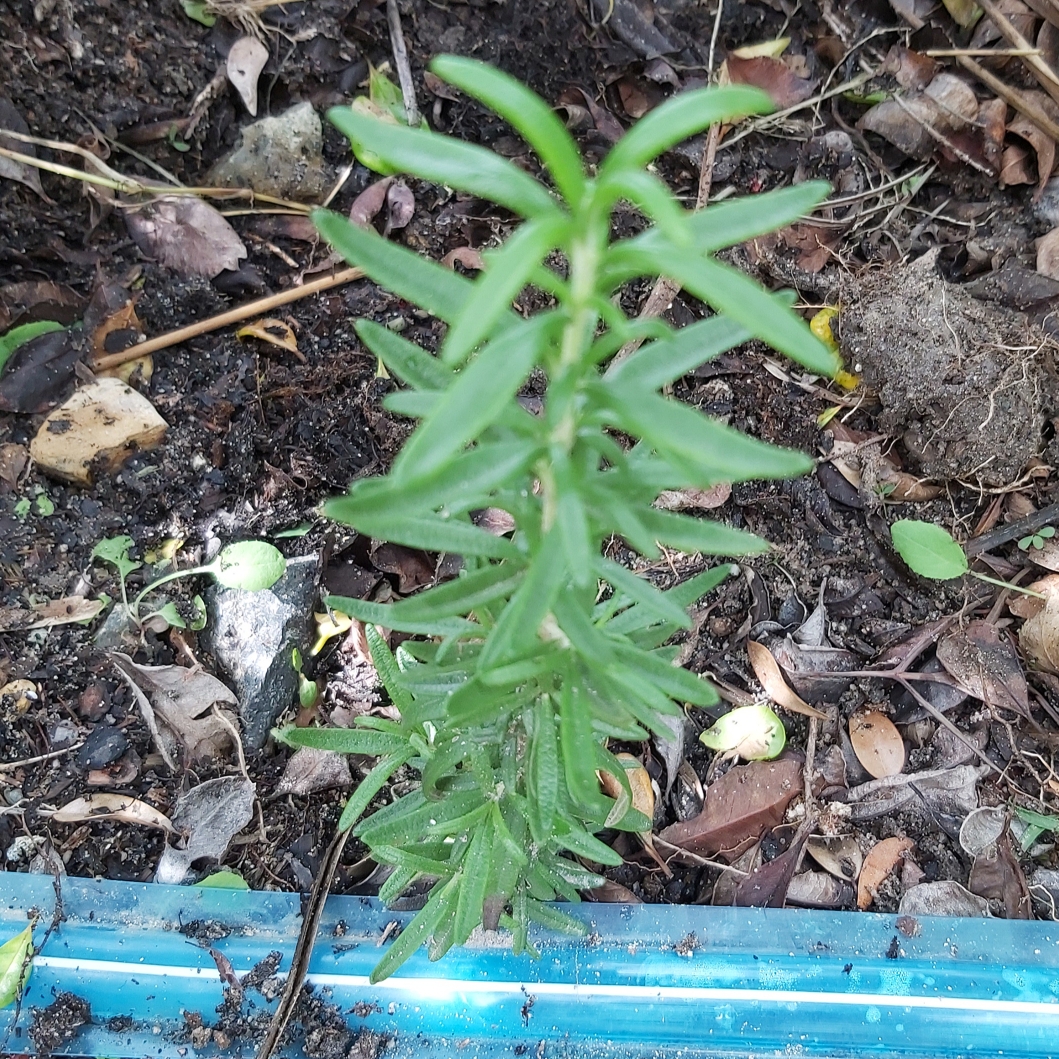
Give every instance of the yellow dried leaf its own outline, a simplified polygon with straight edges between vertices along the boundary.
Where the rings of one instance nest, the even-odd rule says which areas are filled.
[[[51,819],[59,823],[76,823],[101,819],[112,819],[135,825],[153,827],[171,833],[175,832],[173,826],[166,816],[148,804],[132,797],[108,793],[97,793],[77,798],[50,814]]]
[[[782,37],[743,47],[733,50],[732,54],[740,59],[767,58],[779,58],[789,45],[791,38],[787,37]]]
[[[298,355],[299,353],[296,337],[290,326],[283,321],[276,318],[265,318],[246,325],[236,332],[236,337],[241,338],[254,337]]]

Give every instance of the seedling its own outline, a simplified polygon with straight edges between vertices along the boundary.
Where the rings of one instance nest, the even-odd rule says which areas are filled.
[[[935,524],[917,520],[899,520],[892,525],[891,532],[894,545],[901,557],[913,572],[933,580],[950,580],[966,574],[987,583],[1041,599],[1045,598],[1039,593],[971,570],[966,556],[962,548],[944,528]]]
[[[265,542],[253,541],[238,542],[224,547],[212,562],[198,567],[174,571],[150,582],[130,602],[127,589],[127,577],[142,567],[142,563],[131,558],[132,539],[126,535],[102,540],[96,545],[91,555],[115,567],[119,576],[122,605],[131,623],[139,628],[152,617],[160,617],[169,625],[181,628],[201,629],[205,623],[205,607],[199,595],[193,598],[193,614],[185,618],[174,601],[169,601],[161,607],[141,616],[141,605],[146,597],[165,584],[181,578],[203,575],[212,576],[225,587],[254,591],[269,588],[283,575],[287,565],[283,555],[273,546]]]
[[[1024,551],[1027,551],[1032,548],[1038,550],[1043,549],[1046,540],[1054,537],[1056,531],[1054,526],[1043,526],[1035,532],[1024,537],[1018,541],[1018,548]]]
[[[812,459],[747,437],[658,392],[701,364],[756,336],[818,374],[833,374],[839,361],[791,310],[792,297],[770,294],[713,253],[793,222],[826,196],[826,184],[807,183],[688,213],[647,168],[657,155],[711,125],[772,109],[768,96],[747,86],[683,92],[640,121],[589,176],[567,130],[544,101],[504,74],[472,60],[444,56],[433,63],[434,73],[495,111],[528,142],[549,172],[554,191],[492,151],[339,107],[329,114],[362,159],[491,201],[526,219],[474,282],[325,210],[313,214],[322,235],[375,282],[437,316],[448,329],[436,356],[372,320],[359,320],[356,333],[404,388],[388,396],[387,409],[421,421],[384,478],[360,480],[323,513],[377,539],[464,556],[459,577],[392,606],[332,596],[330,606],[365,623],[371,656],[401,720],[360,717],[354,729],[282,729],[283,742],[380,757],[344,807],[340,823],[367,844],[377,861],[395,866],[379,896],[391,902],[419,877],[435,880],[429,898],[373,971],[373,981],[387,977],[423,943],[434,960],[480,927],[508,929],[516,952],[530,951],[530,923],[580,932],[580,925],[547,903],[601,883],[596,867],[620,865],[622,857],[595,835],[605,827],[643,833],[652,823],[635,807],[626,770],[606,746],[609,739],[644,741],[652,731],[672,737],[666,719],[718,701],[711,685],[673,663],[672,634],[691,625],[686,609],[729,576],[726,562],[665,592],[601,554],[602,543],[616,534],[645,556],[658,559],[661,547],[705,555],[755,554],[768,544],[749,532],[653,507],[660,490],[806,474]],[[628,319],[614,296],[626,282],[663,272],[713,309],[716,315],[676,332],[660,321]],[[634,238],[611,241],[611,215],[620,200],[632,201],[651,225]],[[422,785],[361,820],[362,815],[398,769],[415,769]],[[516,398],[531,371],[548,379],[543,411],[532,416]],[[496,536],[476,526],[470,514],[488,506],[511,514],[513,536]],[[510,307],[527,284],[548,293],[553,307],[524,319]],[[376,625],[414,635],[391,654]],[[649,340],[625,360],[603,367],[627,342]],[[608,797],[600,787],[603,773],[617,783]]]

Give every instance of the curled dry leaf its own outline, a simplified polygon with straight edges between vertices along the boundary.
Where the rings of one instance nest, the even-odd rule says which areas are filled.
[[[464,247],[458,247],[448,252],[439,263],[451,269],[458,262],[464,269],[480,271],[484,269],[484,262],[481,251],[468,246]]]
[[[785,109],[807,100],[813,93],[817,82],[800,76],[784,60],[766,55],[760,55],[743,58],[734,52],[727,57],[725,64],[731,83],[749,85],[762,89],[772,97],[777,109]]]
[[[999,806],[979,807],[967,815],[960,828],[959,841],[962,848],[969,856],[976,857],[984,853],[994,852],[997,843],[1007,826],[1007,809]]]
[[[214,704],[237,705],[237,697],[221,681],[206,672],[177,666],[141,666],[124,654],[116,652],[110,655],[113,664],[132,690],[156,745],[168,765],[175,769],[179,760],[191,765],[214,762],[229,749],[236,720],[232,711],[221,708],[218,715],[213,712]]]
[[[857,902],[858,908],[862,910],[869,908],[880,886],[896,867],[901,863],[903,855],[914,847],[914,842],[908,837],[891,837],[881,841],[872,848],[864,859],[858,883]]]
[[[228,221],[213,207],[193,196],[161,196],[139,208],[125,211],[126,224],[133,239],[144,253],[185,276],[198,276],[213,278],[223,271],[238,269],[240,261],[247,257],[246,247]]]
[[[415,199],[411,190],[404,184],[400,182],[394,182],[389,187],[386,194],[387,216],[385,228],[387,233],[405,228],[414,214],[415,208]]]
[[[801,907],[823,909],[836,909],[848,907],[852,904],[854,893],[852,886],[827,872],[804,871],[793,877],[788,885],[786,895],[786,904]]]
[[[900,734],[889,717],[879,711],[871,710],[854,713],[849,720],[849,732],[851,744],[860,763],[869,774],[876,779],[901,773],[904,766],[906,754],[904,742]]]
[[[731,485],[727,483],[720,483],[707,489],[692,488],[681,490],[663,490],[655,500],[654,506],[667,511],[682,511],[688,509],[710,510],[723,506],[731,496]]]
[[[913,916],[936,915],[981,918],[990,917],[989,901],[977,896],[955,881],[923,882],[913,887],[902,896],[899,906],[899,913],[903,916]]]
[[[250,114],[256,117],[258,110],[258,83],[260,75],[269,57],[269,49],[255,37],[247,35],[236,40],[230,49],[227,58],[227,75],[229,80],[239,93]]]
[[[1059,228],[1054,228],[1037,242],[1036,267],[1037,272],[1052,279],[1059,279]]]
[[[17,152],[29,157],[36,157],[36,151],[33,145],[1,134],[4,129],[26,135],[31,131],[22,116],[10,99],[0,96],[0,147]],[[39,171],[35,166],[4,157],[0,157],[0,179],[14,180],[27,186],[46,202],[51,201],[45,194],[41,185]]]
[[[351,786],[352,778],[347,757],[339,753],[308,747],[298,749],[290,758],[275,789],[278,795],[294,794],[305,795],[316,791]]]
[[[95,793],[75,799],[49,815],[52,820],[58,823],[76,823],[102,819],[112,819],[139,826],[153,827],[170,833],[174,833],[174,825],[166,816],[145,802],[131,797],[109,793]]]
[[[763,644],[753,641],[747,641],[748,655],[756,677],[771,700],[781,707],[796,713],[819,719],[826,719],[826,715],[807,704],[786,683],[779,665],[770,651]]]
[[[1027,597],[1027,603],[1012,601],[1009,605],[1013,612],[1027,617],[1019,632],[1019,643],[1028,662],[1036,669],[1059,675],[1059,574],[1054,574],[1033,583],[1030,587],[1046,597],[1042,607],[1040,601]],[[1036,608],[1034,613],[1028,613],[1032,608]]]
[[[962,628],[955,629],[944,637],[937,646],[936,656],[960,689],[991,706],[1009,710],[1026,717],[1030,714],[1027,682],[1017,653],[1007,638],[1001,638],[996,626],[986,621],[972,621]]]
[[[855,883],[860,873],[863,861],[863,855],[855,838],[848,835],[841,836],[811,836],[807,843],[807,853],[828,873],[848,883]]]
[[[268,343],[291,352],[302,359],[298,346],[296,337],[291,327],[285,321],[275,318],[264,318],[245,325],[236,332],[236,338],[257,338]]]
[[[373,182],[356,197],[350,209],[349,220],[360,227],[370,227],[372,222],[381,210],[386,202],[387,193],[394,180],[393,176],[388,176]]]

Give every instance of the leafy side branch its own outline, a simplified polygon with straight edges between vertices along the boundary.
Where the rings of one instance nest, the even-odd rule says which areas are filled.
[[[669,382],[752,337],[761,339],[816,372],[832,373],[838,364],[781,297],[712,257],[715,251],[790,223],[821,201],[827,186],[813,182],[688,214],[646,167],[663,150],[715,123],[768,110],[767,96],[744,87],[682,93],[639,122],[614,148],[595,176],[588,176],[572,139],[544,101],[507,76],[477,62],[444,56],[433,72],[500,114],[524,137],[548,169],[555,191],[485,149],[338,108],[329,115],[362,158],[499,203],[525,219],[475,283],[324,210],[313,215],[323,235],[374,281],[437,316],[449,329],[437,357],[371,321],[359,321],[357,334],[406,387],[386,399],[388,409],[420,421],[386,477],[361,481],[325,506],[326,514],[371,536],[466,558],[459,578],[391,606],[332,596],[331,604],[366,623],[376,667],[400,713],[400,722],[360,717],[354,730],[283,730],[284,741],[380,758],[346,806],[341,822],[394,869],[380,896],[391,901],[419,877],[436,880],[429,899],[374,970],[383,979],[423,943],[435,959],[480,927],[509,929],[516,951],[527,950],[530,922],[574,930],[575,924],[548,903],[600,882],[581,862],[614,866],[621,858],[595,835],[604,827],[644,832],[652,823],[634,808],[624,767],[606,748],[608,739],[643,740],[687,703],[710,707],[718,696],[701,678],[673,664],[672,634],[690,624],[685,610],[728,575],[724,563],[665,593],[602,555],[602,542],[616,534],[645,556],[658,557],[660,547],[725,556],[765,551],[762,539],[718,523],[658,510],[652,504],[661,490],[802,474],[812,467],[807,456],[753,440],[659,393]],[[627,280],[665,273],[714,309],[715,316],[681,330],[626,318],[611,297]],[[360,819],[389,777],[406,764],[420,773],[421,788]],[[636,204],[652,225],[635,238],[611,241],[611,213],[620,199]],[[511,540],[476,528],[469,513],[487,506],[509,511],[517,527]],[[553,294],[555,307],[523,320],[510,305],[528,283]],[[515,398],[534,368],[548,377],[544,410],[531,416]],[[373,624],[421,636],[390,653]],[[626,342],[651,339],[612,371],[601,368]],[[568,264],[564,275],[547,265],[558,251]]]

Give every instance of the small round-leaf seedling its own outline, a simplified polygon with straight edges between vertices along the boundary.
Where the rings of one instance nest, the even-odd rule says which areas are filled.
[[[1018,547],[1020,550],[1027,551],[1031,548],[1038,550],[1043,549],[1047,539],[1052,538],[1055,534],[1055,527],[1049,526],[1045,526],[1034,532],[1022,538],[1018,542]]]
[[[781,753],[785,745],[785,729],[779,717],[766,705],[751,705],[734,709],[717,720],[714,725],[700,735],[700,741],[711,749],[746,760],[772,760]]]
[[[244,541],[229,545],[220,552],[216,560],[206,568],[223,587],[251,591],[259,591],[272,587],[285,572],[286,562],[282,554],[273,545],[259,541]]]

